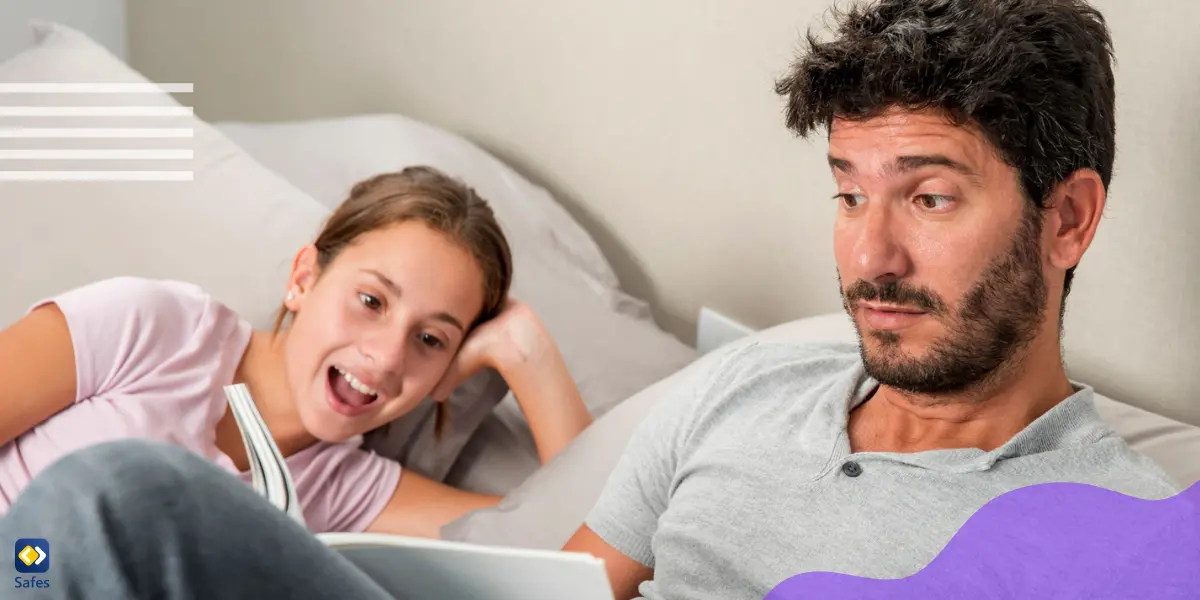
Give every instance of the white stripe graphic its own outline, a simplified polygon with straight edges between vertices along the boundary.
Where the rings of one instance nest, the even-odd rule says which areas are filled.
[[[193,107],[173,105],[159,106],[150,98],[144,104],[130,99],[128,105],[110,106],[87,106],[68,101],[59,106],[29,98],[18,106],[14,95],[0,107],[0,117],[72,117],[99,118],[89,126],[79,127],[47,122],[45,127],[32,127],[25,121],[11,121],[7,127],[0,127],[0,139],[190,139],[196,137],[193,127],[111,127],[119,123],[102,120],[109,117],[193,117]],[[106,165],[101,163],[91,170],[76,170],[65,164],[56,169],[35,170],[51,166],[26,163],[23,170],[0,170],[0,181],[40,182],[45,181],[194,181],[194,172],[189,170],[139,170],[136,163]],[[194,160],[195,152],[190,148],[155,148],[152,142],[141,148],[0,148],[0,161],[10,161],[4,166],[20,168],[14,161],[140,161]],[[193,93],[192,83],[167,83],[31,82],[27,83],[0,83],[0,100],[6,95],[60,94],[134,94]]]
[[[45,116],[68,117],[145,116],[149,117],[192,116],[194,110],[190,107],[178,106],[97,106],[93,107],[83,106],[0,106],[0,117],[41,117]]]
[[[159,138],[191,138],[195,135],[193,129],[187,128],[37,128],[0,128],[0,138]]]
[[[191,181],[194,177],[193,172],[189,171],[4,171],[0,170],[0,181],[27,181],[34,182],[57,181]]]
[[[57,83],[0,83],[0,93],[19,94],[25,93],[30,94],[83,93],[99,94],[112,93],[191,93],[193,89],[193,83],[169,83],[165,84],[147,83]]]
[[[0,160],[189,160],[194,158],[194,151],[190,149],[0,149]]]

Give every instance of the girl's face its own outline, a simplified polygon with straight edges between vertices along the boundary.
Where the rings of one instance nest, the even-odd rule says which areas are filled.
[[[285,341],[286,372],[299,415],[307,431],[320,440],[336,442],[370,431],[409,412],[432,391],[447,369],[484,303],[484,276],[476,261],[460,244],[420,222],[409,221],[361,235],[332,261],[323,272],[319,272],[315,247],[307,247],[296,259],[289,290],[296,294],[286,304],[295,314]]]

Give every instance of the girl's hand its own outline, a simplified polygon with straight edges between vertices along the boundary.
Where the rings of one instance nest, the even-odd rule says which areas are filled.
[[[525,304],[509,300],[499,315],[475,329],[464,342],[431,396],[437,401],[445,401],[454,389],[480,369],[487,367],[495,369],[509,386],[528,422],[542,463],[548,462],[573,440],[591,421],[591,417],[555,343],[534,311]]]
[[[504,374],[505,370],[533,361],[545,348],[548,335],[541,321],[529,306],[510,298],[498,315],[475,329],[469,334],[431,395],[435,400],[442,401],[448,398],[452,391],[481,369],[492,368]]]

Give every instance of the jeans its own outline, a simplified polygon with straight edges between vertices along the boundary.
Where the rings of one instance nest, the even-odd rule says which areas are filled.
[[[251,487],[202,458],[178,447],[136,439],[100,444],[66,456],[47,468],[24,490],[0,523],[0,549],[12,548],[18,538],[44,538],[50,545],[48,572],[26,576],[11,570],[9,580],[0,581],[0,598],[75,599],[95,598],[214,599],[381,599],[390,597],[351,563],[256,494]],[[21,578],[49,581],[49,588],[31,589],[19,588]]]

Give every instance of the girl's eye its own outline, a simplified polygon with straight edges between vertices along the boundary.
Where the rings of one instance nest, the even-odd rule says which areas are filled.
[[[427,333],[424,333],[420,335],[421,342],[427,346],[434,349],[439,349],[444,347],[443,342],[435,336]]]
[[[949,196],[934,194],[922,194],[917,197],[917,202],[925,209],[934,211],[945,210],[953,202],[953,198]]]
[[[835,198],[840,200],[841,204],[848,209],[854,209],[861,205],[866,199],[860,195],[847,193],[845,194],[839,194],[835,195]]]
[[[379,310],[382,306],[381,301],[375,297],[365,293],[359,293],[359,298],[363,305],[372,310]]]

